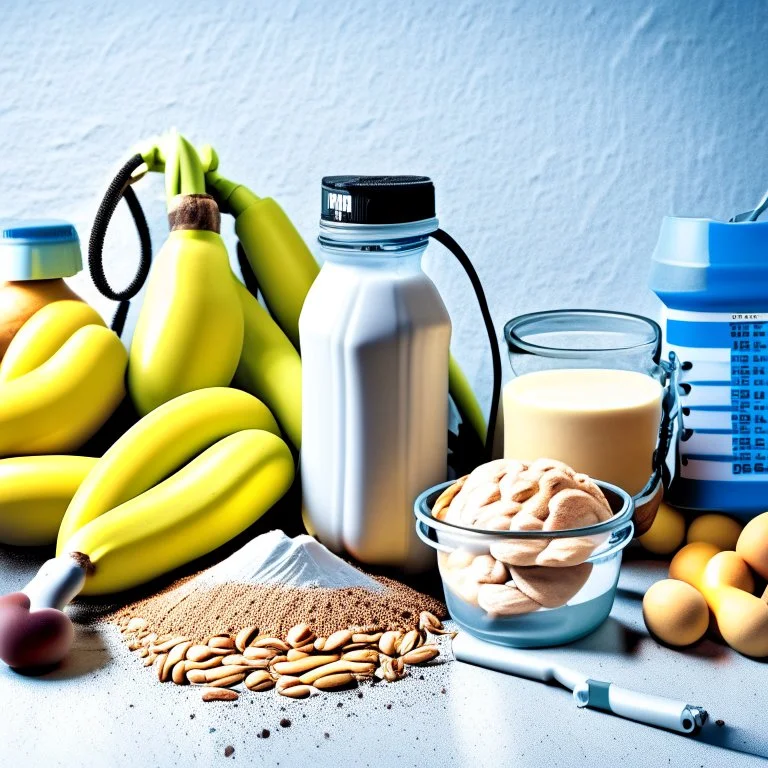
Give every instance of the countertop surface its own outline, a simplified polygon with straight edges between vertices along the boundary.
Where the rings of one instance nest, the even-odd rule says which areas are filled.
[[[576,709],[569,691],[448,660],[416,672],[413,679],[291,701],[272,692],[242,694],[238,702],[203,703],[198,689],[162,683],[129,652],[113,626],[78,626],[75,648],[60,670],[30,678],[0,667],[0,766],[211,766],[231,759],[241,764],[288,767],[349,766],[437,766],[597,766],[746,766],[762,764],[768,751],[766,667],[707,639],[685,652],[664,648],[647,635],[641,616],[641,597],[648,584],[664,575],[664,564],[641,560],[630,551],[611,617],[597,632],[572,646],[541,651],[600,680],[705,706],[713,722],[698,738],[684,737],[594,711]],[[0,548],[0,594],[21,588],[34,571],[40,559],[18,550]]]

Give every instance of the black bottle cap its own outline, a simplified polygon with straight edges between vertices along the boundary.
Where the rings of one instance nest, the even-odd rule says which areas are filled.
[[[433,182],[426,176],[327,176],[322,179],[322,205],[321,220],[340,223],[381,225],[405,223],[435,218],[435,194]]]

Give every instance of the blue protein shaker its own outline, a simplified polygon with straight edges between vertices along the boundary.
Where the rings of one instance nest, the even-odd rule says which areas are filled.
[[[747,221],[729,223],[700,218],[665,217],[652,259],[651,288],[665,305],[665,336],[669,351],[677,355],[677,372],[681,422],[677,431],[677,468],[665,499],[672,505],[692,510],[724,512],[746,520],[768,509],[768,222]]]

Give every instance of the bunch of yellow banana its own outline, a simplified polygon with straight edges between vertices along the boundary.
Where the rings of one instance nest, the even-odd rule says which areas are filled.
[[[66,453],[76,450],[95,434],[117,407],[125,395],[124,379],[127,361],[126,351],[116,334],[105,327],[102,319],[91,307],[79,301],[65,300],[51,303],[38,310],[21,328],[10,344],[0,366],[0,457]]]
[[[301,439],[301,364],[298,354],[279,326],[232,274],[227,251],[219,234],[220,220],[217,203],[207,195],[203,164],[194,147],[181,136],[173,132],[143,152],[148,169],[165,171],[171,232],[154,264],[130,349],[128,385],[133,402],[142,415],[178,395],[208,387],[235,385],[263,400],[272,411],[287,438],[298,450]],[[208,164],[215,155],[211,151]]]
[[[74,495],[58,531],[57,557],[73,556],[86,566],[85,594],[110,593],[134,587],[212,551],[245,530],[276,503],[292,485],[295,464],[289,447],[278,436],[279,428],[266,406],[246,392],[223,387],[202,389],[177,397],[154,410],[121,436],[90,471]]]

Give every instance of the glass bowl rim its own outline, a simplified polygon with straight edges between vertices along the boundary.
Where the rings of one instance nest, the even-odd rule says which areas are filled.
[[[414,503],[414,514],[418,521],[435,530],[456,535],[467,535],[479,538],[491,537],[510,540],[571,538],[609,533],[631,523],[634,512],[634,500],[627,492],[615,485],[599,480],[593,480],[603,491],[608,490],[622,500],[622,507],[608,520],[588,526],[570,529],[546,531],[502,531],[463,526],[437,519],[432,514],[432,508],[440,493],[457,482],[457,480],[443,482],[428,489],[419,495]],[[429,501],[434,496],[433,501]]]

